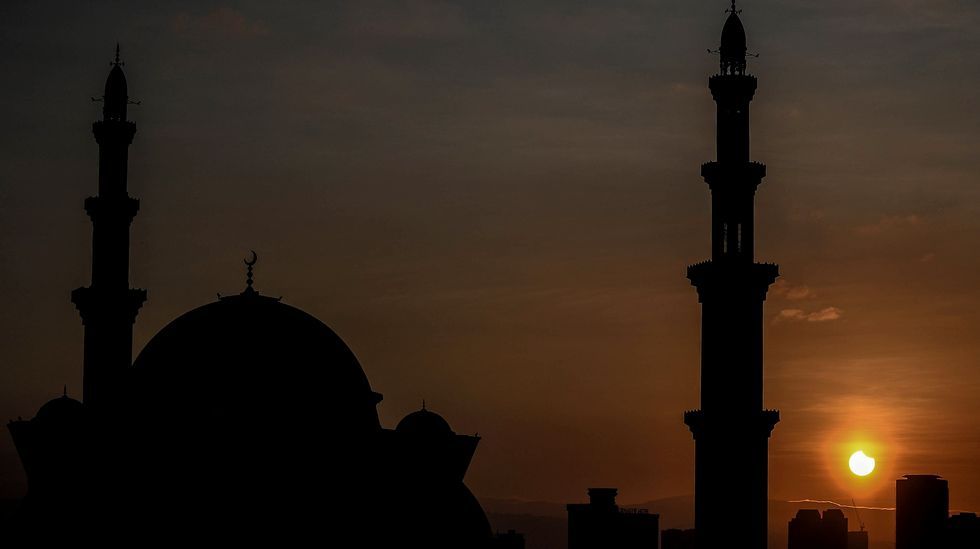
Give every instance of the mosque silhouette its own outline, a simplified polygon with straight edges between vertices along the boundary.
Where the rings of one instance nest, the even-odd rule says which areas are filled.
[[[137,129],[127,118],[129,98],[118,47],[103,95],[103,118],[92,126],[100,151],[99,194],[84,201],[93,225],[92,284],[71,292],[84,324],[83,401],[64,395],[43,405],[34,418],[8,424],[28,479],[28,493],[9,527],[20,544],[50,545],[55,538],[112,546],[202,543],[286,546],[319,543],[356,547],[497,548],[523,546],[517,535],[494,537],[483,509],[463,481],[480,437],[456,434],[442,417],[424,408],[407,416],[393,429],[382,428],[376,408],[383,397],[372,389],[356,357],[338,335],[315,317],[255,290],[253,269],[258,257],[251,253],[244,291],[187,312],[162,329],[132,361],[132,328],[147,291],[129,288],[129,228],[140,206],[127,192],[128,149]],[[768,289],[778,276],[778,265],[755,262],[754,197],[767,172],[765,165],[750,160],[750,107],[758,82],[747,71],[746,33],[733,0],[720,40],[720,71],[708,80],[717,107],[716,160],[703,165],[701,173],[711,192],[711,258],[687,268],[701,305],[701,408],[683,414],[695,440],[695,542],[699,548],[768,546],[768,442],[780,412],[764,408],[763,359],[763,307]],[[619,520],[612,490],[595,491],[602,512],[571,506],[586,526],[569,528],[608,547],[612,538],[592,534],[594,524],[635,525],[645,534],[656,531],[656,516]],[[732,506],[733,494],[741,499],[736,513]]]
[[[147,292],[129,288],[129,228],[140,204],[127,193],[128,148],[137,128],[127,118],[128,92],[118,48],[103,95],[103,118],[92,126],[100,150],[99,193],[84,202],[93,224],[92,283],[71,293],[84,323],[84,382],[82,402],[65,395],[44,404],[33,419],[13,421],[8,425],[28,479],[28,492],[7,530],[19,546],[46,545],[60,539],[113,546],[191,543],[296,545],[350,540],[342,544],[357,547],[489,547],[494,541],[485,512],[463,481],[480,437],[456,434],[442,417],[424,407],[401,420],[395,429],[382,428],[376,408],[383,396],[373,390],[354,353],[334,331],[310,314],[256,291],[253,279],[254,252],[249,261],[245,290],[185,313],[156,334],[133,362],[131,330]]]

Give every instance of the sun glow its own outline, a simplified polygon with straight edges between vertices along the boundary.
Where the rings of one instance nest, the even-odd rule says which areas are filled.
[[[862,450],[860,450],[855,452],[851,455],[848,463],[851,471],[858,476],[865,477],[875,470],[875,458],[866,455]]]

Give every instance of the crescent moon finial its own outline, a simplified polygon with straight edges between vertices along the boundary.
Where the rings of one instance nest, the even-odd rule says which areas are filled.
[[[254,292],[253,285],[253,268],[256,263],[258,258],[256,253],[254,250],[250,250],[251,255],[251,259],[243,259],[244,263],[247,267],[247,275],[246,284],[247,282],[246,292]]]

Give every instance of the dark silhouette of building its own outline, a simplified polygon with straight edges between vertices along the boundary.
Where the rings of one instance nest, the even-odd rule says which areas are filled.
[[[869,541],[868,532],[865,530],[860,530],[858,531],[849,531],[847,534],[847,549],[869,549]]]
[[[937,475],[907,475],[896,481],[896,549],[927,549],[940,547],[943,542],[949,514],[949,501],[948,482]]]
[[[980,547],[980,518],[974,513],[959,513],[949,517],[947,524],[947,540],[946,545],[947,549],[975,549]]]
[[[827,509],[821,517],[820,511],[813,509],[802,509],[797,512],[796,517],[789,521],[788,534],[788,549],[848,549],[848,522],[841,509]]]
[[[6,532],[16,545],[49,545],[59,540],[85,545],[131,545],[302,546],[342,534],[351,547],[481,548],[495,545],[486,515],[463,481],[480,437],[455,433],[443,418],[424,407],[405,417],[394,430],[381,427],[376,407],[383,397],[372,389],[356,357],[339,336],[317,318],[254,289],[253,270],[257,256],[250,257],[245,290],[188,312],[158,332],[132,363],[132,325],[146,292],[128,288],[129,226],[139,204],[126,193],[127,150],[136,128],[127,118],[128,89],[117,51],[103,96],[103,119],[93,127],[100,148],[99,195],[84,202],[93,223],[92,284],[71,293],[84,321],[84,387],[82,403],[65,394],[43,405],[34,418],[8,424],[28,479],[28,492]]]
[[[666,529],[661,532],[661,549],[696,549],[696,531],[693,529]]]
[[[494,540],[494,549],[525,549],[526,545],[524,535],[513,530],[509,530],[504,533],[496,533]]]
[[[721,65],[719,74],[710,77],[709,86],[717,106],[717,160],[703,165],[701,172],[710,189],[712,199],[711,260],[688,267],[688,278],[696,288],[702,308],[701,365],[701,410],[685,412],[685,420],[696,442],[695,473],[695,524],[699,547],[712,549],[732,545],[732,535],[738,535],[738,547],[765,549],[767,545],[768,479],[768,439],[779,418],[779,412],[763,408],[763,305],[769,285],[779,276],[777,265],[754,263],[754,195],[766,172],[765,165],[750,161],[749,105],[757,86],[756,78],[746,74],[746,35],[734,1],[723,30],[720,49]],[[733,497],[739,501],[739,512],[732,512]]]
[[[590,502],[586,504],[568,504],[568,549],[657,549],[659,536],[659,514],[649,514],[646,510],[621,508],[616,503],[617,488],[590,488],[588,491]]]

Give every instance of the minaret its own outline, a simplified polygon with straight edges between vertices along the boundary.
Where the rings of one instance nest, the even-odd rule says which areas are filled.
[[[746,36],[734,0],[722,34],[720,73],[710,78],[709,86],[717,106],[717,161],[702,165],[702,175],[712,194],[711,260],[688,267],[688,277],[697,290],[702,309],[701,360],[701,409],[685,413],[685,423],[691,428],[696,444],[695,473],[695,525],[700,549],[739,547],[765,549],[767,544],[768,469],[768,439],[779,418],[778,411],[763,409],[763,305],[769,285],[779,276],[777,265],[754,263],[754,195],[767,171],[763,164],[750,161],[749,105],[757,86],[756,78],[746,74]]]
[[[99,147],[99,195],[85,199],[85,208],[93,223],[92,277],[90,286],[72,291],[72,301],[79,310],[84,326],[83,400],[87,407],[98,410],[112,400],[115,394],[113,388],[132,362],[132,329],[139,309],[146,298],[146,291],[129,288],[129,227],[139,208],[139,201],[129,196],[127,190],[128,149],[136,131],[135,124],[127,120],[128,92],[117,43],[115,59],[107,79],[103,99],[103,119],[93,124],[93,132]]]

